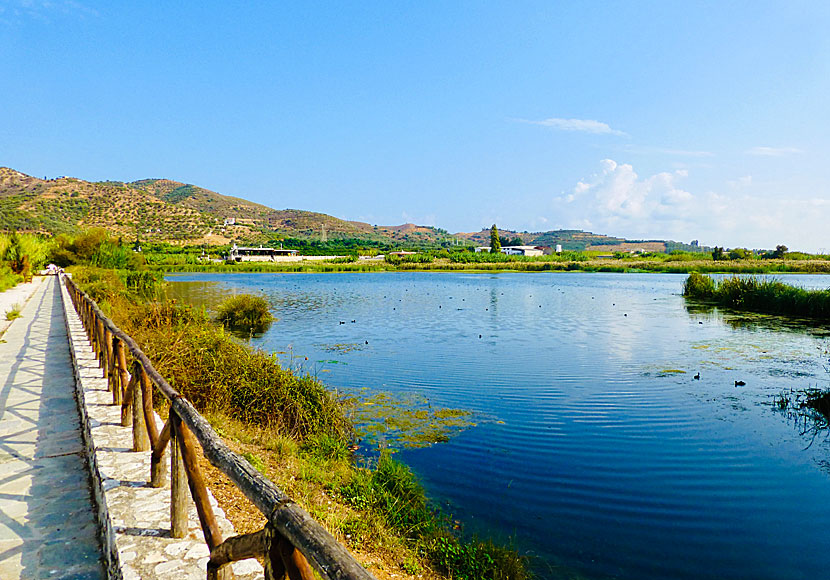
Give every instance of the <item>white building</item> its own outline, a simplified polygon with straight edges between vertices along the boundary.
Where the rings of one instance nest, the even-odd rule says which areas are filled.
[[[229,253],[228,260],[239,262],[246,261],[274,261],[276,257],[295,256],[299,250],[291,249],[275,248],[261,247],[257,248],[249,247],[238,247],[235,243]]]
[[[542,249],[536,246],[503,246],[501,249],[501,253],[508,255],[541,256],[544,254]],[[476,253],[486,252],[490,252],[490,247],[486,246],[474,248]]]

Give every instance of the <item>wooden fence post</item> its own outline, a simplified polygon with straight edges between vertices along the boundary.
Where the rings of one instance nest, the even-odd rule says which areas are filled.
[[[141,373],[134,373],[132,383],[132,419],[133,451],[147,451],[151,449],[151,443],[149,437],[144,415],[143,395],[141,385]]]
[[[308,562],[301,552],[297,549],[275,529],[269,522],[266,526],[265,578],[267,580],[276,580],[286,577],[290,580],[314,580],[314,574]]]
[[[105,376],[108,380],[108,390],[114,390],[118,381],[118,374],[116,368],[116,344],[120,344],[120,340],[112,334],[109,328],[104,326],[104,349],[103,351],[105,364],[104,366]]]
[[[151,456],[151,478],[150,485],[155,488],[159,488],[164,486],[166,478],[166,464],[164,460],[166,447],[171,443],[171,423],[169,418],[158,437],[158,441],[153,445],[153,452]]]
[[[116,381],[110,381],[111,388],[109,389],[112,391],[113,399],[113,405],[122,405],[122,391],[120,385],[113,384]],[[113,351],[118,352],[122,347],[121,340],[117,337],[113,337],[112,341]]]
[[[133,372],[139,376],[142,395],[142,408],[144,415],[144,419],[151,445],[155,447],[159,439],[159,434],[155,419],[155,414],[153,404],[153,392],[148,375],[140,363],[136,361]]]
[[[99,365],[103,372],[103,378],[108,378],[107,370],[107,353],[108,353],[106,332],[104,324],[102,320],[96,316],[96,324],[98,340],[98,349]]]
[[[175,415],[171,408],[168,424],[170,425],[171,467],[171,535],[175,538],[183,538],[187,533],[188,526],[187,511],[187,488],[186,475],[181,454],[181,436],[177,431],[174,419]]]
[[[172,422],[179,446],[190,492],[196,506],[201,526],[208,546],[211,550],[222,543],[222,535],[209,501],[209,496],[198,463],[195,447],[195,439],[186,426],[177,415],[172,414]]]

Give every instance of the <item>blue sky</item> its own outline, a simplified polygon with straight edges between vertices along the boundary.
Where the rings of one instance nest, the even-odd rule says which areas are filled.
[[[737,2],[447,2],[245,2],[140,3],[61,0],[0,0],[0,164],[37,176],[69,175],[90,180],[166,177],[279,208],[300,208],[385,226],[411,221],[457,231],[474,231],[495,223],[504,228],[533,231],[573,228],[632,238],[700,239],[701,244],[769,248],[779,244],[810,251],[830,248],[830,3],[825,1]]]

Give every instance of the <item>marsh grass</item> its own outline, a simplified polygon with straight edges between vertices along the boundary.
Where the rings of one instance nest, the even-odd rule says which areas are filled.
[[[822,320],[830,320],[830,290],[809,290],[785,284],[777,280],[756,277],[736,276],[717,281],[697,273],[691,273],[684,284],[684,296],[712,302],[730,308],[761,313],[790,316],[807,319]]]
[[[269,328],[274,319],[270,312],[270,306],[264,297],[247,294],[242,294],[229,297],[219,304],[216,321],[233,331],[251,334],[261,334]]]

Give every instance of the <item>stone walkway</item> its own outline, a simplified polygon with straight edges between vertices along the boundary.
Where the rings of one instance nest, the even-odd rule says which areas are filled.
[[[209,555],[193,502],[189,506],[189,530],[185,539],[170,538],[170,485],[168,480],[165,487],[156,489],[148,486],[150,471],[150,452],[132,452],[132,428],[121,426],[120,406],[112,406],[112,398],[79,319],[73,308],[67,290],[63,288],[64,301],[67,306],[67,322],[79,380],[86,416],[81,420],[88,426],[93,467],[93,482],[107,515],[107,549],[120,564],[120,570],[125,580],[166,578],[203,580],[206,576],[206,566]],[[235,577],[240,580],[252,580],[263,577],[263,569],[256,560],[250,559],[232,564]],[[211,502],[224,539],[236,535],[232,526],[211,494]],[[157,417],[159,428],[163,425]]]
[[[78,412],[74,395],[75,384],[60,293],[56,278],[50,277],[39,284],[18,318],[7,329],[0,344],[0,580],[56,578],[80,580],[105,578],[103,559],[96,524]]]
[[[45,277],[35,276],[31,282],[25,283],[21,283],[0,293],[0,338],[13,322],[6,319],[7,313],[15,307],[23,308],[29,299],[40,286]]]

